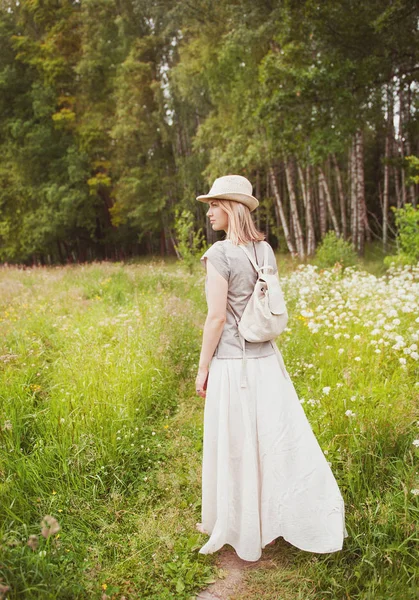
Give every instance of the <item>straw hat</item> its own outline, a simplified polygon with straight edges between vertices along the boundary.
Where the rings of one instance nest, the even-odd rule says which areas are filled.
[[[208,202],[213,199],[226,199],[240,202],[246,205],[251,212],[256,209],[260,202],[252,195],[252,185],[249,180],[242,176],[238,175],[227,175],[216,179],[207,195],[201,195],[196,198],[199,201],[204,202]]]

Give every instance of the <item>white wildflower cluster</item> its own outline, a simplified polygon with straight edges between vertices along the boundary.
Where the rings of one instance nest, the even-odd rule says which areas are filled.
[[[419,263],[415,266],[392,268],[383,276],[376,276],[354,267],[347,268],[343,274],[330,269],[321,269],[312,265],[301,265],[290,274],[280,279],[288,303],[293,309],[293,317],[287,331],[293,330],[292,320],[301,322],[313,338],[313,347],[318,348],[316,357],[324,367],[330,356],[335,367],[334,357],[338,358],[344,368],[342,375],[345,383],[340,382],[335,386],[323,385],[319,399],[309,398],[310,392],[299,402],[309,407],[322,407],[328,396],[332,402],[346,396],[346,402],[357,402],[357,397],[349,388],[356,380],[356,373],[377,368],[381,369],[391,364],[397,369],[408,370],[419,360]],[[302,358],[295,361],[293,376],[299,376],[303,373],[308,380],[316,379],[320,365],[306,362]],[[349,409],[344,414],[349,420],[356,419],[357,413]],[[323,375],[327,372],[322,367]]]
[[[378,277],[353,267],[346,269],[342,277],[337,277],[332,269],[321,270],[312,265],[302,265],[287,277],[281,279],[288,302],[295,302],[296,313],[313,335],[319,333],[330,340],[350,340],[350,350],[343,344],[335,349],[337,354],[355,363],[363,364],[367,355],[381,361],[383,352],[388,347],[386,357],[392,358],[403,368],[419,360],[418,344],[419,340],[419,316],[412,320],[412,314],[416,316],[419,304],[419,265],[391,268],[386,275]],[[334,348],[326,343],[322,346],[326,350]]]

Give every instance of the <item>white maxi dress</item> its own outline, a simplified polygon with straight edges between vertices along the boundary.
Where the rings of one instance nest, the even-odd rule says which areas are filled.
[[[261,556],[262,550],[268,543],[281,536],[299,549],[315,553],[332,553],[342,549],[344,538],[348,535],[345,525],[345,506],[340,490],[324,454],[315,436],[286,369],[281,367],[270,343],[246,344],[247,362],[247,387],[240,387],[242,361],[239,341],[234,329],[237,325],[227,315],[227,322],[209,368],[204,414],[202,477],[202,528],[210,537],[198,552],[205,554],[216,552],[226,544],[232,545],[239,557],[247,561],[257,561]],[[206,257],[229,282],[228,301],[241,312],[244,307],[256,281],[256,272],[243,251],[228,240],[223,240],[212,245],[201,258],[203,264]],[[260,242],[247,248],[263,253]],[[276,268],[275,256],[270,248],[271,263]]]

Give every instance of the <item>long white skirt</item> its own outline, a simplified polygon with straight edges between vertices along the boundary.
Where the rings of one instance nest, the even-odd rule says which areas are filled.
[[[211,536],[199,552],[203,554],[213,553],[226,544],[232,545],[238,556],[246,561],[255,561],[261,557],[261,551],[269,542],[281,536],[297,548],[314,553],[331,553],[341,550],[346,536],[344,501],[334,476],[301,405],[291,379],[284,374],[275,355],[247,360],[247,388],[240,388],[241,359],[211,359],[204,413],[204,430],[202,476],[202,529]]]

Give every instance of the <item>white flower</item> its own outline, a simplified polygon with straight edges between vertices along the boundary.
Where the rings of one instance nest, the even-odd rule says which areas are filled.
[[[376,350],[375,348],[375,353],[378,353],[376,354],[381,353],[381,351],[378,347]]]
[[[352,411],[348,409],[345,413],[345,415],[349,417],[353,417],[357,414]]]
[[[153,437],[155,434],[155,432],[153,430],[152,433]]]
[[[355,357],[354,360],[358,362],[362,360],[361,359],[360,357]]]
[[[415,447],[419,447],[419,439],[417,439],[412,442],[412,443]]]
[[[341,347],[338,351],[339,354],[342,354],[344,351],[343,347],[342,349]]]
[[[405,365],[406,365],[406,359],[402,357],[400,358],[399,359],[400,364]]]
[[[417,352],[412,352],[410,355],[414,360],[418,360],[419,358],[419,354]]]
[[[401,321],[400,320],[396,318],[397,319],[393,319],[393,324],[398,325],[400,325]]]
[[[330,391],[331,387],[329,385],[328,387],[324,387],[323,390],[322,390],[325,395],[328,395]]]
[[[359,340],[361,336],[357,334],[358,335],[355,335],[353,339],[355,340]]]
[[[412,489],[411,492],[412,494],[417,496],[418,494],[419,496],[419,489]]]

